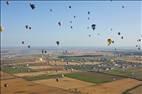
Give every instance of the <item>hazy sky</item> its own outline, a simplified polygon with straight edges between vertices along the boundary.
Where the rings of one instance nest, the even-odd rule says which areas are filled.
[[[107,38],[111,38],[116,42],[110,46],[121,47],[126,46],[135,47],[137,39],[140,38],[140,34],[142,34],[142,22],[142,2],[138,1],[112,1],[13,1],[8,5],[3,1],[1,1],[1,24],[4,28],[4,32],[1,33],[1,46],[5,47],[12,46],[22,46],[21,41],[25,41],[25,45],[38,46],[56,46],[56,40],[60,41],[60,46],[77,46],[100,47],[107,47]],[[36,9],[32,10],[29,5],[30,2],[36,5]],[[30,25],[32,28],[32,30],[26,30],[25,25]],[[123,40],[116,34],[121,31],[121,35],[125,37]],[[96,29],[93,31],[91,28],[91,24],[96,24]],[[57,26],[59,21],[61,21],[62,25],[61,27]],[[90,11],[90,15],[87,15],[88,11]],[[70,26],[73,26],[73,29],[70,29]],[[71,4],[71,8],[67,7]],[[52,12],[48,11],[51,9],[53,10]],[[87,36],[91,33],[91,37]],[[88,25],[90,28],[87,30]],[[75,20],[73,16],[76,16]],[[124,8],[121,7],[124,5]],[[87,18],[90,17],[90,20]],[[68,22],[72,21],[72,23]],[[112,27],[112,31],[110,30]]]

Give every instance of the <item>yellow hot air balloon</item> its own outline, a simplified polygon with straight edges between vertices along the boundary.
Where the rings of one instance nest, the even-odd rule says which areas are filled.
[[[108,40],[107,38],[108,46],[112,43],[112,39],[109,38]]]
[[[0,32],[4,31],[5,30],[1,27],[3,26],[0,26]]]

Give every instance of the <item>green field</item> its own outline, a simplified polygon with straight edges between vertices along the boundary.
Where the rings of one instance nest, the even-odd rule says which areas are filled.
[[[2,66],[1,69],[1,71],[12,74],[17,73],[31,72],[35,72],[29,68],[25,66],[17,66],[13,67],[9,66]]]
[[[78,72],[80,73],[75,73],[65,74],[66,77],[68,77],[80,80],[93,83],[98,83],[96,84],[101,83],[110,82],[114,80],[115,79],[116,80],[123,79],[123,77],[116,76],[104,74],[103,73],[89,72]]]
[[[140,80],[142,80],[142,68],[133,68],[124,70],[119,68],[120,69],[116,69],[105,72],[105,73],[117,75],[128,77],[133,78]]]

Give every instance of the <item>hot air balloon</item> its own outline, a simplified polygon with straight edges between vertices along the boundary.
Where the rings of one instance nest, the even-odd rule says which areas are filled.
[[[112,39],[109,38],[108,40],[107,38],[108,46],[112,43]]]
[[[90,11],[88,11],[88,16],[90,13]]]
[[[91,37],[90,33],[88,36]]]
[[[29,27],[29,30],[31,30],[31,27]]]
[[[25,28],[28,29],[28,25],[25,25]]]
[[[122,5],[122,8],[124,8],[124,5]]]
[[[45,53],[47,53],[46,49],[44,52]]]
[[[35,5],[30,3],[30,7],[33,9],[31,10],[35,9]]]
[[[58,25],[61,26],[61,22],[58,22]]]
[[[135,46],[138,47],[138,45]]]
[[[71,6],[68,7],[71,8]]]
[[[112,28],[109,30],[112,31]]]
[[[70,26],[71,29],[74,27]]]
[[[119,35],[122,33],[118,32],[118,36]]]
[[[123,39],[123,36],[121,36],[121,39]]]
[[[73,17],[76,18],[76,16]]]
[[[96,24],[92,24],[92,29],[95,30],[96,28]]]
[[[111,42],[114,43],[114,41]]]
[[[51,9],[48,11],[52,12],[54,10]]]
[[[42,50],[42,55],[44,52],[44,50]]]
[[[141,50],[141,47],[138,47],[138,50]]]
[[[139,42],[141,42],[141,39],[136,40]]]
[[[4,31],[3,30],[2,26],[0,26],[0,32]]]
[[[29,48],[32,46],[28,45],[28,49]]]
[[[88,20],[90,20],[90,17],[88,17]]]
[[[9,1],[6,1],[6,4],[9,5]]]
[[[22,41],[22,44],[24,44],[24,41]]]
[[[56,41],[57,46],[59,46],[60,42],[58,41]]]
[[[4,87],[8,87],[8,84],[6,83],[5,82]]]

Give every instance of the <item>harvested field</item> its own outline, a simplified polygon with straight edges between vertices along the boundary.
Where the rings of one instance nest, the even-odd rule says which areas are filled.
[[[121,94],[126,90],[138,85],[139,84],[141,84],[142,82],[141,81],[133,80],[135,79],[131,79],[127,78],[129,79],[124,79],[111,82],[98,85],[94,86],[85,87],[81,88],[79,88],[79,91],[89,94]]]
[[[140,85],[139,85],[130,89],[129,89],[124,93],[122,94],[142,94],[142,84]]]
[[[15,78],[15,77],[9,74],[5,73],[1,71],[0,72],[0,78],[1,80],[6,79],[11,79]]]
[[[33,82],[46,85],[49,86],[61,88],[66,89],[66,90],[69,89],[77,88],[90,86],[91,85],[95,85],[95,84],[82,81],[70,78],[64,77],[65,78],[60,78],[58,83],[57,81],[56,83],[56,79],[52,79],[44,80],[33,81]]]
[[[25,73],[21,73],[13,74],[19,77],[33,76],[44,75],[45,74],[50,75],[54,75],[64,73],[62,74],[66,73],[70,73],[70,71],[57,71],[59,72],[53,71],[38,71],[40,72],[35,72]]]
[[[15,79],[1,80],[1,94],[47,94],[47,92],[50,94],[72,94],[70,93],[69,92],[62,89],[61,89],[54,87],[47,86],[39,84],[33,83],[29,81],[26,81],[20,78],[13,78]],[[6,87],[4,87],[4,83],[5,84],[9,85]]]

